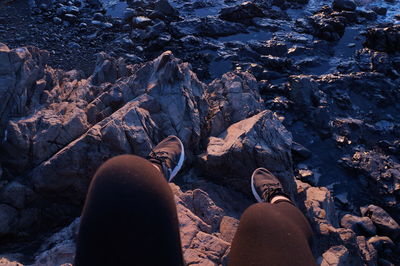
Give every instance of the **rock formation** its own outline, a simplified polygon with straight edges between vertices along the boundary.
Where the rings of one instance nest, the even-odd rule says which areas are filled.
[[[53,5],[38,4],[17,29],[14,25],[17,17],[12,6],[0,10],[0,38],[8,44],[0,44],[0,238],[2,242],[0,264],[60,265],[72,263],[80,213],[91,178],[102,162],[118,154],[129,153],[146,156],[153,146],[170,134],[178,135],[186,147],[187,159],[183,171],[171,187],[174,193],[179,217],[184,255],[187,263],[195,265],[226,265],[231,242],[238,226],[241,213],[253,202],[249,188],[249,176],[256,167],[267,167],[281,179],[297,205],[307,217],[314,231],[313,253],[319,265],[399,265],[400,117],[400,88],[399,25],[381,21],[393,19],[392,4],[379,5],[349,0],[331,1],[331,6],[306,0],[206,1],[129,1],[120,18],[109,17],[99,1],[54,1]],[[96,53],[95,63],[84,61]],[[16,253],[15,245],[22,247]]]

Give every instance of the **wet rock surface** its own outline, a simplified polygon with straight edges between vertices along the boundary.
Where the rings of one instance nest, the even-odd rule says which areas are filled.
[[[173,134],[182,138],[188,156],[185,168],[171,187],[174,192],[179,215],[184,256],[187,264],[208,265],[226,265],[230,246],[242,212],[253,202],[249,188],[249,176],[256,167],[267,167],[283,180],[284,185],[309,220],[315,233],[313,251],[319,265],[399,265],[400,209],[400,122],[400,28],[394,18],[399,3],[382,1],[224,1],[126,1],[112,6],[108,1],[37,1],[31,4],[20,0],[0,4],[0,218],[1,264],[59,265],[72,262],[80,213],[91,177],[98,166],[112,156],[130,152],[144,157],[163,137]]]

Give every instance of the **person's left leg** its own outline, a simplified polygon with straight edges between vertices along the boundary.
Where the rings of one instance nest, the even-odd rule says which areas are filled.
[[[174,266],[183,265],[183,260],[176,207],[173,194],[164,175],[158,170],[154,163],[139,157],[131,155],[123,155],[110,159],[99,168],[91,184],[81,218],[75,261],[75,265],[169,265]]]

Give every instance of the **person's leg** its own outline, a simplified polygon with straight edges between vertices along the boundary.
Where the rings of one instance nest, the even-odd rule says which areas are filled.
[[[75,266],[86,265],[169,265],[174,266],[183,265],[178,219],[174,198],[166,179],[154,165],[145,159],[131,155],[124,155],[110,159],[100,167],[92,181],[81,218],[75,261]]]
[[[251,206],[244,212],[240,220],[239,228],[232,243],[228,266],[257,265],[301,265],[308,266],[316,264],[310,248],[310,240],[312,233],[309,223],[299,209],[287,201],[280,201],[274,204],[266,203],[258,203]]]
[[[233,240],[229,260],[229,265],[274,265],[302,265],[307,266],[316,264],[310,248],[310,243],[312,232],[310,225],[302,213],[292,203],[289,195],[285,192],[283,187],[278,178],[265,168],[258,168],[253,173],[251,180],[251,189],[255,198],[259,203],[253,205],[248,208],[241,217],[238,230]]]

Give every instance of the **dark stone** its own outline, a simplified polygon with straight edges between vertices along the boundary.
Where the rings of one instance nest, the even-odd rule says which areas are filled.
[[[293,142],[292,145],[292,152],[295,159],[301,160],[305,160],[311,157],[311,151],[302,145],[296,142]]]
[[[159,12],[164,15],[170,17],[179,17],[179,13],[175,8],[171,6],[167,0],[158,0],[155,4],[155,11]]]
[[[101,13],[97,13],[99,12],[93,14],[93,20],[104,21],[104,15]]]
[[[319,12],[315,14],[309,18],[312,29],[312,34],[324,40],[331,41],[336,41],[340,40],[344,33],[347,19],[342,16],[331,16],[332,10],[326,7]]]
[[[250,24],[252,19],[255,17],[264,17],[265,15],[260,7],[254,3],[248,1],[236,6],[225,8],[220,11],[220,18],[229,21],[241,23]]]
[[[53,23],[57,24],[61,24],[62,22],[62,20],[58,17],[54,17],[53,19]]]
[[[203,36],[214,37],[218,37],[227,36],[240,33],[241,32],[245,32],[245,27],[241,24],[225,21],[214,17],[210,17],[190,19],[171,23],[172,31],[175,36],[180,38],[188,35]]]
[[[349,214],[345,214],[341,220],[341,226],[345,228],[352,229],[355,233],[359,235],[363,235],[372,236],[376,234],[376,229],[371,219],[367,217],[360,217]]]
[[[400,235],[400,227],[399,225],[386,211],[379,207],[375,205],[370,205],[366,207],[361,207],[361,212],[363,216],[369,217],[376,226],[378,230],[378,233],[383,234],[390,237],[394,239],[397,239]]]
[[[77,19],[78,19],[76,15],[70,14],[68,13],[64,15],[64,19],[67,21],[72,23],[77,21]]]
[[[334,9],[338,10],[342,10],[353,11],[355,10],[357,6],[355,2],[352,0],[334,0],[332,5]]]
[[[272,40],[269,40],[264,42],[254,41],[249,42],[249,46],[258,53],[264,55],[281,56],[286,56],[288,51],[287,44],[284,42]]]
[[[360,10],[356,13],[360,14],[358,15],[372,21],[377,19],[378,17],[377,13],[371,10],[363,11],[365,10]]]
[[[140,16],[132,18],[132,26],[136,27],[137,28],[144,28],[153,24],[152,20],[150,18],[142,16]]]
[[[374,50],[390,53],[400,52],[400,25],[395,25],[389,27],[379,28],[381,27],[373,28],[369,28],[366,33],[366,39],[365,46]]]
[[[374,6],[373,8],[372,6],[372,10],[379,15],[384,16],[386,16],[387,12],[387,8],[378,6]]]

